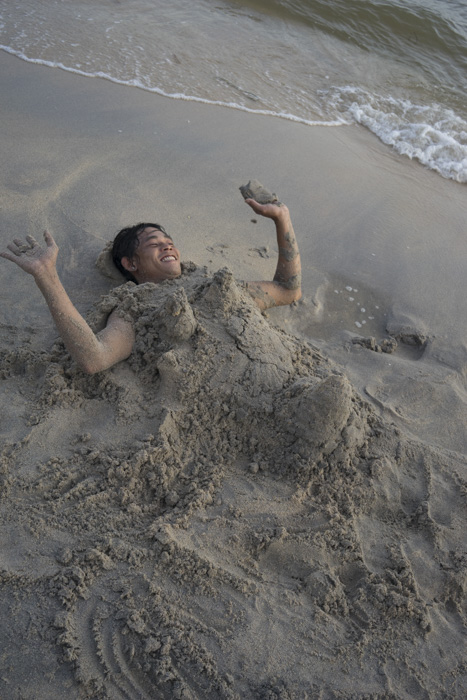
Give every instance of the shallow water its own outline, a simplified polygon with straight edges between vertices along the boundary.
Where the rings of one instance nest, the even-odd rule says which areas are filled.
[[[467,182],[467,7],[460,0],[403,1],[359,0],[233,0],[195,0],[173,0],[170,4],[160,0],[44,0],[39,4],[31,0],[11,4],[0,0],[0,47],[23,58],[185,99],[219,103],[249,111],[267,113],[313,125],[333,126],[358,122],[397,151],[458,182]]]

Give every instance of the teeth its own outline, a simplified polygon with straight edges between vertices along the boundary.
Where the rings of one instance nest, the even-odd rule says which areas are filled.
[[[173,256],[166,256],[160,260],[163,262],[177,259]]]

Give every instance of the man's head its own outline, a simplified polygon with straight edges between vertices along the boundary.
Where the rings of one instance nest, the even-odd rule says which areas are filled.
[[[180,255],[171,238],[160,224],[148,223],[140,223],[134,226],[122,229],[114,239],[112,250],[112,258],[115,265],[126,278],[138,283],[149,282],[157,283],[167,279],[173,279],[181,275]]]

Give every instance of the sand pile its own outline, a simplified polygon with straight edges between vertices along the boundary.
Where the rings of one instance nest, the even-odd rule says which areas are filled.
[[[72,698],[258,698],[262,699],[460,697],[466,679],[462,641],[465,622],[466,562],[461,553],[465,535],[465,464],[459,454],[437,450],[405,437],[395,425],[383,421],[356,393],[346,376],[315,347],[271,326],[227,268],[213,274],[187,263],[180,279],[156,285],[124,283],[103,297],[89,318],[97,330],[113,308],[135,325],[137,342],[130,360],[92,378],[78,371],[58,341],[50,352],[32,352],[25,331],[14,352],[3,347],[1,361],[4,395],[12,398],[12,416],[28,417],[28,429],[16,419],[16,440],[3,446],[1,470],[3,524],[15,541],[5,543],[12,560],[2,571],[2,616],[25,637],[31,664],[51,665],[55,689],[62,683]],[[14,659],[9,659],[9,679],[15,680]],[[58,650],[60,670],[52,665]]]

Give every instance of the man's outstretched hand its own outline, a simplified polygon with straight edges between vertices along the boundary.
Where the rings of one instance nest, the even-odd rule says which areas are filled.
[[[36,279],[56,272],[56,262],[59,249],[52,236],[49,232],[45,231],[44,234],[45,248],[40,245],[33,236],[26,236],[26,242],[19,239],[14,239],[12,243],[8,244],[7,249],[11,252],[4,251],[0,252],[0,256],[15,263],[23,270],[27,273],[33,275]]]
[[[289,211],[286,205],[282,203],[278,205],[274,203],[260,204],[255,200],[248,197],[245,201],[253,210],[257,214],[276,221],[287,218],[289,215]]]

